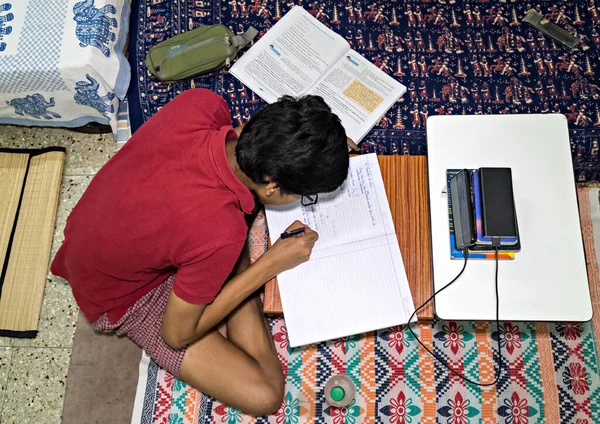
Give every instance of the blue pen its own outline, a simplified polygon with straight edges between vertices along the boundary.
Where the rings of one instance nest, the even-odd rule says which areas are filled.
[[[300,228],[296,229],[290,231],[284,232],[280,235],[280,238],[283,239],[291,237],[295,235],[300,234],[305,232],[305,227]]]

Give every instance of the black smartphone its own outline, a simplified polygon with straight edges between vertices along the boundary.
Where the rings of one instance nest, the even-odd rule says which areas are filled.
[[[479,173],[480,179],[482,209],[483,235],[486,237],[517,237],[516,215],[513,191],[511,168],[481,168]]]
[[[462,250],[474,244],[475,242],[475,234],[471,193],[471,176],[469,171],[464,169],[453,176],[450,181],[451,209],[452,211],[456,249]]]

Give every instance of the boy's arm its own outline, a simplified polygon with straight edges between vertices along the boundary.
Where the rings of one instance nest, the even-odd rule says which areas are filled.
[[[318,237],[317,233],[311,230],[303,224],[297,221],[287,229],[287,231],[297,228],[306,227],[306,231],[297,236],[279,240],[253,264],[243,270],[244,265],[249,265],[243,263],[242,257],[236,266],[241,272],[229,280],[211,304],[207,305],[195,305],[180,299],[172,290],[169,296],[161,328],[161,334],[166,343],[175,349],[180,348],[203,336],[218,324],[248,297],[268,281],[278,274],[294,267],[308,260],[314,244]]]

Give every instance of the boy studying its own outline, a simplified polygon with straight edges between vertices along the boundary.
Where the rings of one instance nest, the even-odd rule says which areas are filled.
[[[340,121],[321,97],[309,95],[301,98],[284,97],[263,108],[243,127],[233,128],[229,110],[221,97],[205,89],[192,89],[178,96],[141,127],[124,147],[97,173],[67,221],[64,241],[51,266],[52,273],[66,279],[71,286],[78,305],[96,330],[126,335],[139,345],[163,368],[195,388],[246,413],[260,415],[272,413],[280,407],[284,391],[284,379],[269,327],[263,316],[260,301],[255,292],[275,275],[293,268],[309,259],[318,234],[300,221],[290,222],[285,231],[293,236],[280,239],[251,266],[247,250],[247,219],[255,212],[255,203],[282,205],[336,190],[347,178],[349,163],[346,132]],[[225,327],[224,335],[216,328],[223,322]]]

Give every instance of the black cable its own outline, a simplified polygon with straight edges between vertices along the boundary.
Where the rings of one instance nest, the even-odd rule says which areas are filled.
[[[499,300],[498,277],[498,246],[496,243],[500,240],[493,240],[493,244],[495,248],[495,285],[496,307],[496,326],[498,338],[497,337],[498,361],[498,366],[495,370],[496,377],[492,383],[478,383],[464,376],[454,369],[450,367],[448,363],[441,358],[424,345],[414,332],[411,326],[412,320],[416,314],[440,293],[455,282],[463,273],[466,267],[468,258],[468,249],[463,249],[464,258],[465,258],[463,267],[459,273],[452,281],[442,288],[437,291],[427,300],[415,310],[409,319],[408,328],[412,335],[423,348],[439,362],[443,365],[450,371],[467,382],[482,387],[488,387],[496,385],[500,378],[502,367],[502,359],[500,338],[499,317]]]

